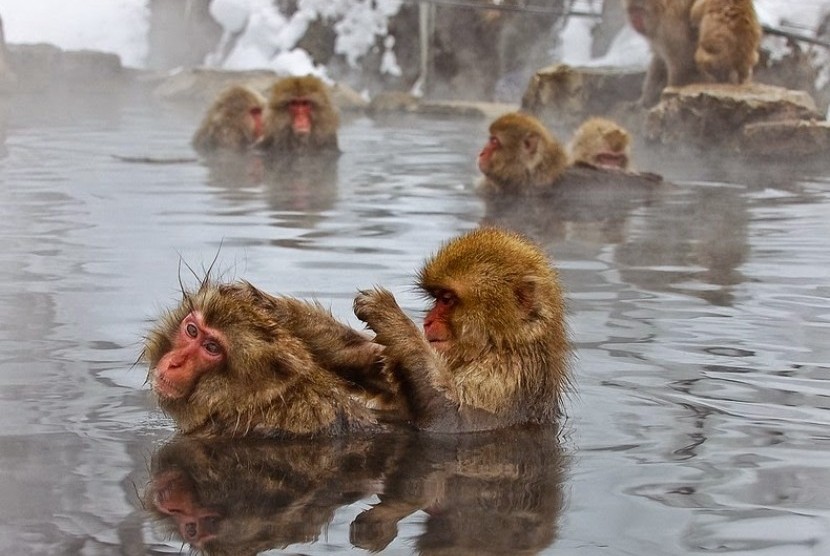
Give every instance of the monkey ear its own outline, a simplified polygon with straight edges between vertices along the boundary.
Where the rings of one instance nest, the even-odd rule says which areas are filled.
[[[526,317],[532,316],[536,312],[537,306],[537,278],[530,276],[522,278],[513,291],[520,311]]]
[[[536,154],[538,147],[539,139],[539,135],[531,132],[525,135],[522,144],[524,149],[528,154],[532,156]]]

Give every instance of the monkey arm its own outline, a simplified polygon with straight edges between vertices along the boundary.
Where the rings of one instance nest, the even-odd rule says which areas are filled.
[[[644,82],[640,102],[643,107],[650,107],[654,105],[659,101],[662,90],[666,86],[668,78],[668,72],[666,64],[658,55],[654,54],[649,65]]]
[[[378,373],[382,364],[381,359],[383,348],[364,334],[335,319],[330,312],[317,303],[286,297],[279,300],[277,309],[282,323],[304,343],[322,365],[338,373],[347,375],[354,373],[370,375]]]
[[[367,324],[376,334],[375,342],[385,346],[384,357],[402,383],[402,391],[408,402],[410,412],[417,428],[441,432],[452,432],[469,429],[464,425],[465,415],[461,410],[457,393],[451,380],[449,368],[443,357],[434,350],[417,327],[404,313],[389,290],[379,288],[359,292],[354,301],[355,315]]]

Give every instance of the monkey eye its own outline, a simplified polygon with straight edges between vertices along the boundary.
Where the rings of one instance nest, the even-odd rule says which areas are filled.
[[[291,101],[291,105],[298,108],[310,108],[312,107],[312,103],[310,100],[306,99],[296,99]]]
[[[436,302],[440,305],[446,307],[450,307],[454,306],[457,300],[456,296],[452,292],[444,290],[439,292],[436,297]]]
[[[250,109],[250,114],[255,115],[260,115],[262,112],[262,108],[260,107],[255,107]]]
[[[195,324],[191,322],[192,323],[187,323],[186,326],[185,330],[188,336],[192,338],[196,338],[198,335],[198,328]]]
[[[499,140],[496,136],[492,135],[491,135],[489,139],[489,145],[493,147],[497,148],[501,146],[501,144]]]
[[[222,350],[221,347],[217,342],[213,341],[206,341],[203,346],[208,353],[212,355],[220,355]]]

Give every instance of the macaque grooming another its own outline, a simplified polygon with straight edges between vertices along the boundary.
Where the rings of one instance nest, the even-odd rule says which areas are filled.
[[[533,116],[518,111],[504,115],[493,121],[489,128],[490,137],[478,157],[478,166],[485,178],[480,188],[484,194],[522,193],[530,194],[548,189],[559,177],[567,165],[567,154],[558,140]]]
[[[571,164],[582,165],[601,168],[628,170],[630,158],[630,137],[627,131],[613,121],[598,117],[587,119],[577,130],[569,145]]]
[[[246,282],[214,285],[206,279],[195,292],[184,292],[181,303],[163,316],[147,336],[143,357],[149,364],[149,381],[161,409],[173,418],[182,432],[213,436],[260,436],[330,434],[374,425],[376,417],[369,408],[373,405],[370,387],[357,388],[351,379],[371,371],[377,377],[381,376],[380,348],[362,334],[339,322],[317,304],[288,297],[270,296]],[[363,400],[355,393],[362,392]]]
[[[751,0],[696,0],[691,10],[691,21],[698,29],[699,37],[694,59],[700,72],[711,81],[715,82],[741,84],[750,80],[753,69],[759,58],[758,50],[761,38],[761,28]]]
[[[254,145],[261,137],[263,133],[262,113],[265,106],[265,98],[257,92],[247,87],[236,85],[224,91],[209,108],[200,126],[193,136],[191,144],[197,152],[205,154],[221,149],[242,152]]]
[[[337,132],[339,125],[339,117],[332,104],[326,86],[319,78],[310,75],[302,77],[289,77],[278,80],[271,89],[265,119],[265,132],[261,145],[263,149],[277,155],[284,153],[329,151],[338,152]]]
[[[359,292],[354,302],[355,314],[376,333],[375,341],[385,346],[384,358],[401,383],[402,395],[406,398],[414,425],[420,429],[441,432],[482,431],[526,423],[552,423],[561,413],[561,402],[568,383],[567,361],[569,348],[564,321],[565,309],[557,274],[538,247],[520,235],[495,228],[480,228],[452,240],[425,264],[418,277],[418,286],[434,301],[423,322],[423,333],[403,312],[390,292],[381,288]]]

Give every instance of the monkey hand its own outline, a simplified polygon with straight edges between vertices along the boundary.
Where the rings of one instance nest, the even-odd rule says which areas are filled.
[[[355,315],[377,333],[379,328],[387,328],[394,325],[396,315],[403,315],[403,314],[392,293],[385,288],[375,287],[374,289],[368,290],[360,290],[354,300],[353,307]]]
[[[375,341],[383,345],[388,346],[395,341],[397,335],[414,331],[418,334],[414,324],[404,313],[391,292],[383,288],[377,287],[370,290],[362,290],[356,295],[353,306],[355,315],[376,333]]]

